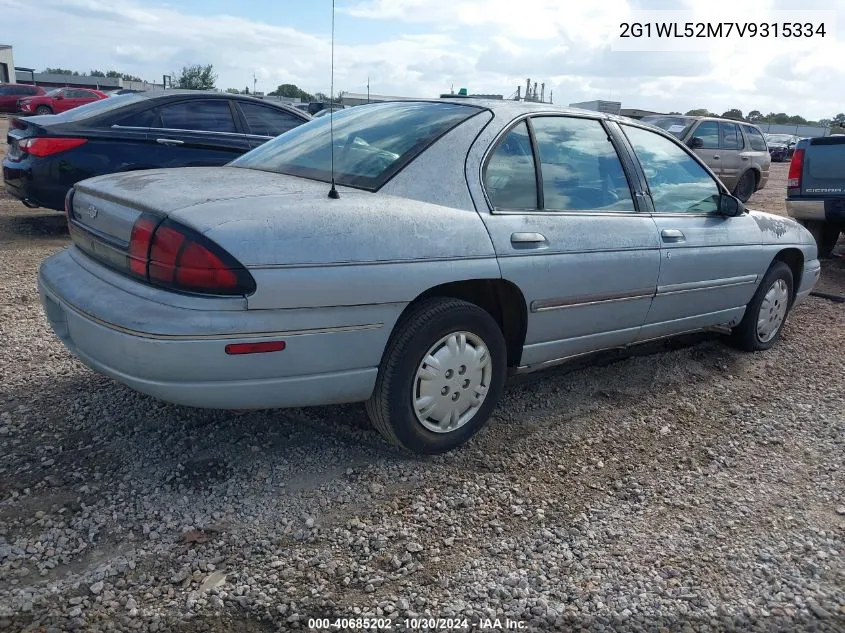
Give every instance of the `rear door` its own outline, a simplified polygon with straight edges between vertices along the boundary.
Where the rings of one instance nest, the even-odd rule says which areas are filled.
[[[175,102],[160,106],[158,112],[158,121],[150,131],[152,142],[158,146],[157,163],[162,167],[201,166],[215,166],[224,165],[249,150],[251,146],[242,129],[232,100],[220,98],[200,98]]]
[[[695,148],[695,152],[720,179],[722,176],[722,165],[720,143],[720,134],[718,122],[714,121],[700,121],[697,125],[691,132],[690,138],[695,137],[701,138],[703,145],[699,148]]]
[[[249,140],[251,147],[256,147],[277,136],[306,122],[307,119],[281,109],[266,105],[242,101],[235,101],[236,108],[242,113],[246,135]]]
[[[481,212],[496,251],[503,278],[516,284],[524,293],[529,312],[525,346],[521,364],[531,368],[599,349],[624,345],[636,339],[655,293],[659,263],[659,244],[655,227],[648,214],[639,212],[635,200],[641,192],[639,181],[629,183],[624,161],[629,161],[628,154],[619,154],[611,136],[601,120],[584,117],[538,115],[515,123],[494,148],[483,170],[487,210]]]
[[[750,156],[746,151],[744,138],[737,124],[730,122],[719,122],[721,149],[720,155],[721,169],[720,178],[729,190],[733,190],[742,174],[751,166]]]

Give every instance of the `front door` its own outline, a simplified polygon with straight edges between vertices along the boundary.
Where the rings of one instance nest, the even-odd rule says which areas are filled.
[[[722,169],[721,180],[729,190],[733,191],[740,177],[750,166],[750,157],[744,152],[745,146],[744,138],[737,124],[729,122],[719,122],[721,145],[720,157]]]
[[[711,175],[678,144],[653,131],[623,123],[622,128],[632,147],[646,177],[653,208],[653,217],[660,238],[661,260],[657,291],[640,338],[644,340],[721,324],[735,323],[740,319],[760,280],[759,271],[765,270],[765,254],[758,225],[749,214],[733,217],[721,216],[718,211],[720,188]]]
[[[700,138],[702,142],[702,146],[693,150],[712,171],[720,178],[722,177],[722,159],[720,145],[720,135],[718,122],[706,120],[699,122],[697,126],[691,131],[690,138],[696,137]]]
[[[653,222],[647,214],[638,212],[623,165],[602,121],[586,117],[540,115],[516,123],[498,144],[484,168],[483,181],[487,198],[481,213],[497,253],[503,278],[516,284],[524,294],[528,310],[527,336],[520,365],[528,369],[599,349],[624,345],[635,340],[648,312],[656,287],[659,263],[659,244]]]

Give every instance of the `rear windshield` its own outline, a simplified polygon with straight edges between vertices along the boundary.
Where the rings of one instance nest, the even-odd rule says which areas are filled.
[[[63,112],[54,116],[54,121],[78,121],[83,120],[106,113],[136,102],[147,100],[147,97],[137,94],[126,94],[98,100]]]
[[[391,102],[358,106],[333,113],[334,139],[334,177],[337,184],[372,190],[377,189],[411,160],[449,130],[481,111],[477,106],[430,102]],[[330,182],[332,175],[331,167],[330,116],[323,116],[288,131],[231,162],[231,166],[268,171]]]
[[[641,119],[642,122],[659,127],[669,132],[679,138],[683,138],[689,128],[695,121],[684,117],[664,116],[646,116]]]

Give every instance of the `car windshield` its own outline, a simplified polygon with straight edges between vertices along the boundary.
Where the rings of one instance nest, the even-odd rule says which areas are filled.
[[[232,161],[231,166],[268,171],[330,182],[332,178],[332,149],[330,129],[333,118],[334,154],[334,179],[337,184],[373,190],[378,188],[411,160],[449,130],[482,110],[476,106],[447,103],[407,101],[364,105],[335,112],[333,117],[325,116],[316,118],[287,132]]]
[[[55,88],[50,90],[45,93],[46,96],[53,96],[59,93],[62,89],[60,88]]]
[[[641,119],[642,123],[647,123],[663,129],[669,132],[679,138],[683,138],[687,131],[694,121],[685,117],[673,116],[646,116]]]
[[[56,115],[54,115],[55,120],[72,121],[79,121],[111,111],[122,107],[128,104],[138,102],[146,99],[146,97],[136,94],[125,94],[112,97],[91,102]]]
[[[775,134],[771,134],[766,137],[767,142],[774,143],[789,143],[793,138],[789,135]]]

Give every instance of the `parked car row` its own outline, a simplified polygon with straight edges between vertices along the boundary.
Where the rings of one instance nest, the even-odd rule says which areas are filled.
[[[7,140],[9,147],[2,165],[6,191],[30,207],[42,207],[62,212],[66,193],[76,182],[101,174],[168,167],[223,165],[272,138],[311,119],[308,114],[291,107],[246,96],[217,93],[140,93],[113,96],[55,115],[11,119]]]
[[[81,88],[60,88],[46,89],[42,87],[25,84],[0,84],[0,111],[9,112],[19,112],[25,115],[36,114],[40,115],[60,113],[108,97],[107,93],[97,90]]]
[[[779,162],[790,160],[793,154],[794,149],[800,139],[798,136],[787,134],[764,134],[768,146],[772,161]]]
[[[229,139],[246,139],[254,148],[223,166],[152,169],[106,175],[75,182],[65,199],[72,246],[44,261],[37,286],[53,332],[89,367],[153,397],[190,406],[244,409],[363,402],[375,427],[392,443],[418,453],[442,453],[463,444],[489,421],[509,374],[536,371],[588,353],[703,329],[720,328],[742,350],[765,350],[777,341],[790,309],[808,295],[820,275],[816,246],[809,231],[790,219],[747,210],[690,145],[662,129],[620,117],[541,104],[457,99],[406,101],[357,106],[306,122],[289,120],[288,131],[268,141],[282,108],[236,96],[152,98],[128,94],[60,115],[17,120],[10,136],[12,160],[21,162],[64,142],[68,164],[113,165],[164,151],[201,147],[207,133],[185,129],[225,120]],[[756,136],[739,125],[729,131],[715,125],[717,142],[756,143]],[[131,149],[115,161],[107,149],[115,136]],[[696,120],[689,130],[709,139]]]

